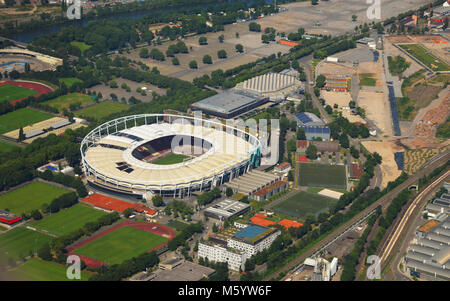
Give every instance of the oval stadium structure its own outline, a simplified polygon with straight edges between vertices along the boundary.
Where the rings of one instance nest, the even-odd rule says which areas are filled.
[[[259,165],[261,154],[261,145],[259,140],[254,136],[240,129],[228,126],[216,121],[192,117],[164,114],[141,114],[115,119],[101,125],[93,130],[82,140],[81,147],[82,167],[88,181],[96,186],[117,192],[144,196],[153,193],[182,198],[189,195],[194,191],[208,190],[246,172]]]

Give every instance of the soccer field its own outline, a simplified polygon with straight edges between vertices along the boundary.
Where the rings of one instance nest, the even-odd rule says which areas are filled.
[[[0,265],[8,264],[10,259],[16,261],[20,259],[28,256],[33,253],[37,252],[40,247],[46,243],[51,241],[52,237],[44,234],[21,227],[19,227],[10,231],[0,235]]]
[[[71,104],[79,103],[82,107],[86,105],[94,102],[90,96],[80,93],[71,93],[66,95],[65,95],[43,102],[43,104],[45,104],[55,108],[60,112],[62,112],[64,108],[69,109]]]
[[[32,226],[38,229],[47,231],[53,234],[60,235],[65,235],[70,233],[81,228],[88,222],[93,222],[107,213],[94,209],[81,204],[78,204],[59,212],[55,214],[45,218],[33,224]]]
[[[18,129],[18,128],[27,126],[47,119],[54,117],[53,115],[28,108],[23,108],[0,116],[0,134],[2,134]]]
[[[346,189],[346,167],[343,165],[329,165],[321,164],[301,163],[299,170],[299,182],[300,186],[305,186],[320,187],[342,189]]]
[[[152,164],[163,165],[167,165],[181,163],[188,157],[180,154],[171,154],[162,158],[151,162]]]
[[[118,264],[130,258],[135,257],[160,245],[168,240],[167,238],[148,232],[128,226],[124,226],[93,241],[73,251],[74,254],[84,255],[85,256],[102,261],[110,265]]]
[[[30,89],[28,89],[21,87],[9,84],[5,84],[5,85],[0,86],[0,102],[7,101],[12,101],[26,97],[34,95],[39,93],[40,92]]]
[[[38,258],[33,258],[7,274],[9,280],[21,281],[78,281],[76,279],[71,280],[67,278],[66,271],[67,273],[67,267],[63,265],[53,262],[44,261]],[[79,281],[87,281],[92,274],[83,270],[81,273],[81,278]]]
[[[41,182],[36,181],[0,196],[0,209],[9,209],[9,211],[15,214],[20,215],[25,212],[28,213],[35,209],[40,209],[44,203],[50,204],[52,200],[71,191]]]
[[[318,194],[300,191],[298,193],[287,199],[281,203],[273,207],[273,211],[286,215],[303,219],[310,213],[316,215],[326,211],[335,204],[336,204],[337,200],[323,196]]]
[[[108,116],[114,113],[123,111],[128,110],[129,106],[126,104],[110,101],[105,101],[98,104],[76,111],[75,115],[82,118],[84,117],[93,118],[98,120]]]

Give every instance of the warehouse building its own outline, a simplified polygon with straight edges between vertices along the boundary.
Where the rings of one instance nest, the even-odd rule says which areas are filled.
[[[247,195],[251,195],[255,192],[277,181],[281,180],[282,176],[263,172],[258,170],[252,170],[252,171],[242,175],[242,176],[235,178],[224,184],[225,188],[231,188],[234,193],[241,193]]]
[[[245,203],[229,199],[226,199],[208,208],[204,211],[204,215],[211,218],[222,220],[228,219],[234,216],[238,216],[250,210],[250,205]]]
[[[303,128],[305,132],[306,139],[309,140],[313,140],[317,138],[321,138],[324,141],[329,141],[330,139],[330,128],[326,126],[305,126]]]
[[[299,127],[312,126],[324,126],[325,124],[319,117],[312,113],[308,112],[302,112],[300,113],[295,115],[295,118],[297,122],[297,126]]]
[[[265,187],[260,189],[252,194],[250,197],[251,198],[257,201],[263,201],[276,194],[285,190],[289,187],[288,183],[284,181],[277,181]]]
[[[235,89],[256,93],[261,95],[264,97],[268,98],[272,101],[280,101],[285,99],[289,95],[298,93],[302,93],[304,90],[304,84],[298,80],[296,76],[293,76],[288,73],[268,73],[247,80],[237,85]]]
[[[209,114],[217,117],[229,119],[249,111],[268,102],[268,99],[256,93],[243,91],[227,90],[229,91],[222,92],[197,102],[191,105],[191,110],[200,110],[205,114]]]
[[[443,279],[450,280],[450,217],[447,216],[446,219],[441,222],[433,220],[428,222],[417,230],[416,235],[416,243],[410,246],[407,254],[404,258],[408,271],[416,276],[420,276],[419,272]]]

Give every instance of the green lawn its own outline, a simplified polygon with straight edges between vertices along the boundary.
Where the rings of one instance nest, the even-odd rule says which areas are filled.
[[[75,254],[84,255],[104,262],[110,265],[118,264],[126,260],[139,255],[160,245],[168,240],[167,238],[160,236],[141,230],[127,226],[125,226],[105,235],[73,251]]]
[[[298,218],[303,219],[310,213],[316,215],[326,211],[335,204],[336,204],[337,200],[330,198],[314,193],[299,191],[298,193],[287,199],[281,203],[273,207],[273,210],[278,213]]]
[[[53,262],[45,261],[38,258],[32,258],[17,268],[7,273],[8,280],[31,281],[68,281],[71,280],[67,278],[67,267],[63,265]],[[80,281],[84,281],[88,280],[92,273],[84,271],[82,271]],[[73,281],[77,281],[74,278]]]
[[[173,153],[171,154],[166,156],[162,158],[151,162],[152,164],[163,165],[168,165],[172,164],[181,163],[188,157],[180,154],[173,154]]]
[[[0,141],[0,153],[5,152],[7,152],[18,149],[19,147],[9,143],[2,141]]]
[[[28,213],[35,209],[40,209],[44,203],[50,204],[52,200],[71,191],[48,184],[36,181],[0,196],[0,209],[9,209],[13,213],[20,215],[25,212]]]
[[[93,46],[91,46],[83,42],[73,41],[72,40],[71,45],[77,47],[82,51],[80,52],[84,53],[84,51],[89,49]]]
[[[53,115],[28,108],[23,108],[0,116],[0,135],[17,129],[23,127],[54,117]]]
[[[44,234],[21,227],[19,227],[6,233],[0,234],[0,265],[8,264],[11,259],[15,261],[28,256],[36,252],[40,247],[46,243],[51,241],[52,237]]]
[[[45,104],[55,108],[60,112],[62,112],[64,108],[69,109],[70,105],[78,103],[81,106],[85,106],[85,105],[93,103],[95,101],[88,95],[87,95],[79,93],[72,93],[65,95],[43,102],[43,104]]]
[[[175,229],[179,231],[181,231],[188,227],[189,225],[189,224],[176,220],[172,220],[172,221],[168,223],[168,226]]]
[[[373,77],[376,75],[372,73],[364,73],[359,75],[359,85],[362,86],[375,86],[376,82],[376,81]]]
[[[79,82],[80,83],[83,81],[77,78],[61,78],[60,77],[59,82],[61,82],[65,84],[67,88],[69,88],[74,84]]]
[[[38,92],[32,89],[28,89],[9,84],[4,85],[0,86],[0,102],[9,101],[13,101],[19,99],[37,94]]]
[[[405,44],[401,45],[397,45],[400,47],[424,64],[434,71],[450,71],[450,66],[446,63],[437,57],[433,55],[430,51],[418,44]]]
[[[301,163],[300,165],[299,172],[300,186],[305,186],[320,187],[340,189],[346,189],[346,169],[344,165],[331,165],[308,163]]]
[[[84,226],[88,222],[93,222],[107,213],[79,204],[78,204],[69,208],[47,217],[33,224],[32,226],[38,229],[47,231],[54,234],[59,235],[65,235],[70,233]]]
[[[128,105],[116,102],[110,101],[105,101],[98,104],[76,111],[75,115],[83,118],[84,117],[93,118],[98,120],[106,117],[114,113],[124,111],[129,109]]]

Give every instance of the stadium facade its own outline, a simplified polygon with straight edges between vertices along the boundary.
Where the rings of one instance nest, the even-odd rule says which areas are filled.
[[[91,131],[83,140],[81,144],[81,159],[83,171],[89,183],[116,192],[147,197],[154,193],[181,198],[190,195],[194,191],[208,190],[241,175],[258,166],[261,159],[261,143],[255,136],[243,130],[223,124],[217,121],[187,116],[180,116],[168,114],[142,114],[118,118],[105,123]],[[158,160],[166,159],[170,157],[182,157],[182,161],[160,164]]]

